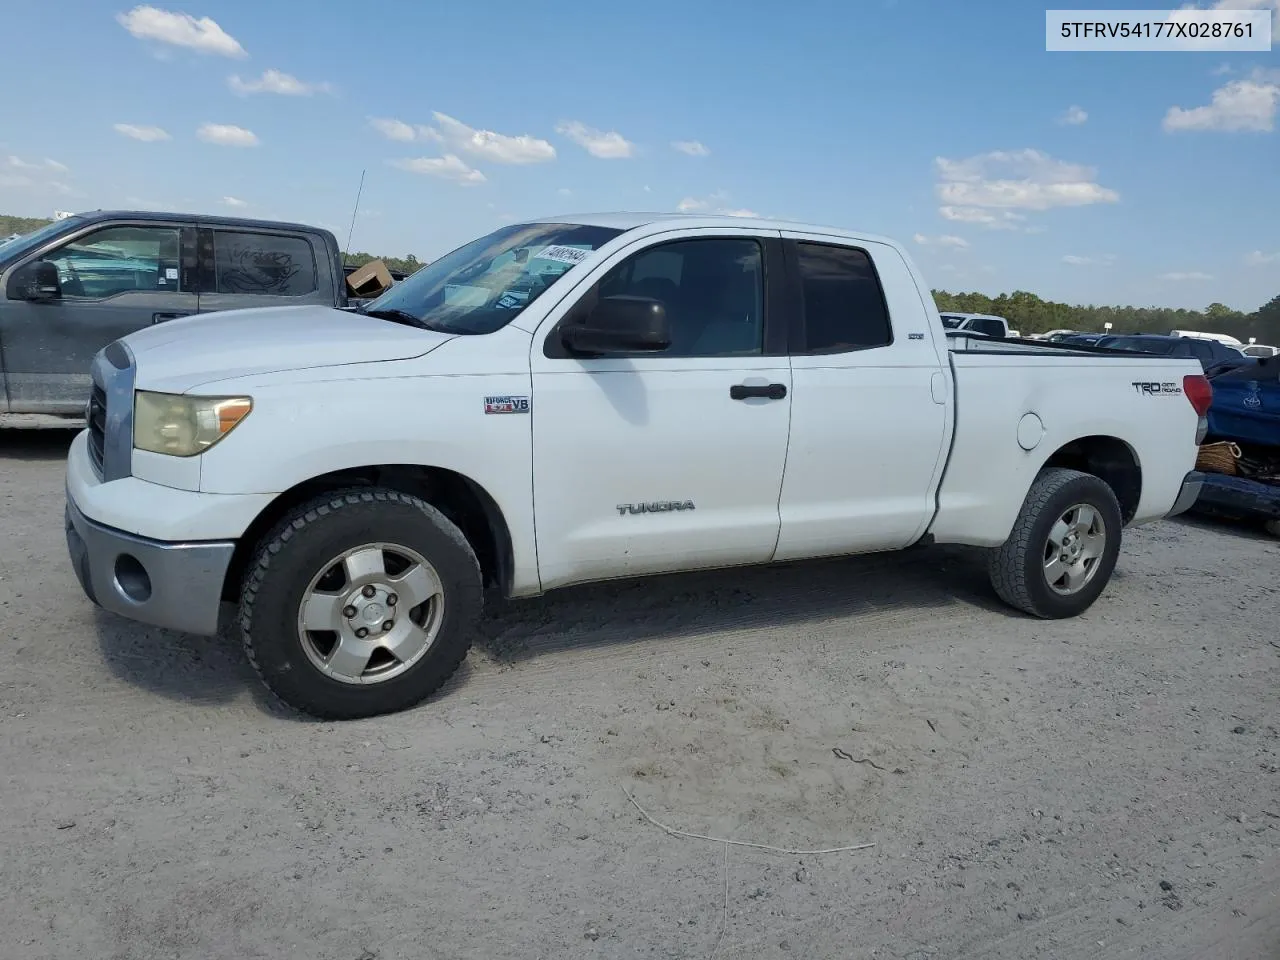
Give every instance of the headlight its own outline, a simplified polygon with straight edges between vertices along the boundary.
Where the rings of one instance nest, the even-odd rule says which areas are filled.
[[[204,452],[228,433],[249,414],[252,408],[252,399],[248,397],[207,397],[136,391],[134,410],[134,449],[187,458]]]

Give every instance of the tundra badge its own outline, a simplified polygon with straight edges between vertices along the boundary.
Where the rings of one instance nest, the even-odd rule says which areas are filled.
[[[663,501],[617,505],[617,509],[620,515],[634,515],[650,513],[691,510],[695,509],[694,503],[688,499],[684,501]]]

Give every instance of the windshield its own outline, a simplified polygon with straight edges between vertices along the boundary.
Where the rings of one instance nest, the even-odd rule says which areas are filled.
[[[617,229],[564,223],[527,223],[505,227],[465,245],[422,268],[371,303],[363,311],[375,315],[382,312],[412,316],[427,328],[462,334],[486,334],[504,327],[558,279],[623,231]]]
[[[50,237],[68,228],[74,227],[82,218],[74,217],[52,222],[41,227],[36,230],[13,239],[0,243],[0,257],[8,258],[14,256],[19,256],[39,246]]]
[[[951,329],[958,329],[964,321],[965,317],[947,314],[940,314],[944,328]]]

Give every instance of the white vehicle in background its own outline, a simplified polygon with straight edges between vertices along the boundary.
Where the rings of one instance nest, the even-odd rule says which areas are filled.
[[[87,428],[72,442],[67,461],[66,539],[73,567],[88,598],[120,616],[181,631],[216,634],[223,600],[239,604],[237,623],[251,661],[268,687],[293,707],[322,718],[355,718],[407,708],[439,688],[463,660],[479,623],[484,586],[514,598],[590,581],[895,550],[937,541],[986,547],[994,592],[1012,607],[1041,618],[1068,618],[1089,609],[1112,577],[1125,526],[1177,514],[1194,503],[1204,479],[1194,468],[1212,391],[1197,362],[1135,353],[1099,354],[946,330],[920,273],[899,243],[833,228],[729,217],[603,214],[513,224],[459,247],[353,313],[316,306],[241,310],[169,321],[113,341],[94,358]]]
[[[1170,337],[1180,337],[1193,339],[1212,340],[1228,346],[1240,348],[1244,345],[1238,338],[1224,334],[1175,329],[1170,331]]]
[[[1247,356],[1261,358],[1268,358],[1280,356],[1280,347],[1254,343],[1243,347],[1242,350],[1243,354]]]
[[[1010,331],[1007,319],[999,316],[969,313],[945,312],[939,314],[944,328],[950,331],[966,331],[996,338],[1007,338],[1016,335]]]

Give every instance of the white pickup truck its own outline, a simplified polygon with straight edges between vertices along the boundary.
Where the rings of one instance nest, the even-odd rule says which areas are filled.
[[[88,597],[108,610],[139,621],[199,634],[216,634],[223,602],[239,603],[238,625],[250,658],[270,690],[301,711],[336,720],[393,711],[421,702],[457,668],[470,646],[486,586],[518,598],[585,581],[892,550],[935,541],[988,547],[994,591],[1013,607],[1045,619],[1078,615],[1098,598],[1115,568],[1123,526],[1175,515],[1193,503],[1202,479],[1193,469],[1211,393],[1197,361],[946,334],[926,283],[898,243],[839,230],[758,220],[660,215],[591,215],[510,225],[455,249],[356,313],[315,306],[253,309],[172,321],[116,340],[94,358],[87,423],[68,451],[66,529],[71,562]]]

